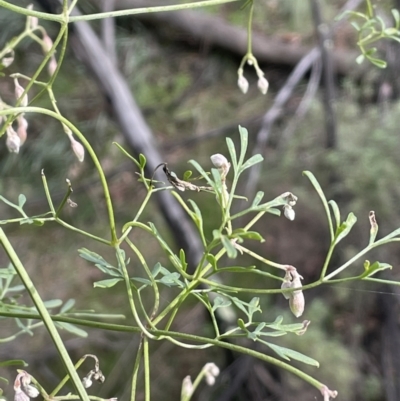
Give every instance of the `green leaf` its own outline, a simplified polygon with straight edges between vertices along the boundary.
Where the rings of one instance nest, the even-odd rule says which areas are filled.
[[[369,58],[369,61],[376,66],[383,69],[387,67],[387,62],[383,60],[374,58]]]
[[[365,58],[364,54],[360,54],[356,59],[356,61],[355,59],[356,63],[360,65],[361,64],[362,64],[365,59]]]
[[[315,360],[296,351],[283,347],[263,341],[262,342],[284,359],[289,361],[292,359],[302,362],[309,365],[319,367],[319,363]]]
[[[24,361],[22,360],[8,360],[0,362],[0,367],[17,366],[25,367],[29,365]],[[4,377],[3,379],[5,380]]]
[[[327,203],[331,206],[336,223],[336,230],[340,225],[341,219],[340,212],[339,208],[337,204],[334,200],[331,200]]]
[[[62,307],[60,310],[60,314],[61,314],[65,313],[69,311],[73,308],[75,304],[75,300],[73,299],[69,299]]]
[[[338,244],[341,240],[347,236],[356,222],[357,220],[356,216],[351,212],[350,212],[345,222],[342,223],[337,230],[335,238],[335,244]]]
[[[45,301],[44,304],[47,309],[51,309],[59,307],[63,304],[62,300],[58,299],[54,299],[54,300]]]
[[[202,214],[199,208],[195,202],[192,200],[190,199],[188,200],[191,205],[193,209],[195,218],[195,222],[198,228],[202,233],[203,229],[203,221]]]
[[[265,159],[259,154],[255,154],[257,155],[254,155],[243,164],[240,170],[240,172],[244,171],[245,169],[249,168],[254,165],[263,161]]]
[[[236,258],[237,256],[237,251],[235,247],[232,243],[227,236],[221,234],[220,238],[223,245],[227,252],[227,256],[232,259]]]
[[[239,328],[240,328],[245,331],[247,332],[247,329],[244,322],[240,317],[237,321]]]
[[[261,332],[266,325],[265,321],[258,324],[258,325],[254,331],[256,333],[257,333]]]
[[[331,237],[332,241],[334,238],[333,225],[331,216],[327,201],[324,193],[320,185],[313,174],[309,171],[303,171],[303,175],[305,175],[310,181],[314,187],[320,198],[323,204],[327,217],[328,220]]]
[[[170,273],[162,277],[159,281],[161,283],[169,287],[176,286],[183,287],[183,283],[179,280],[180,274],[176,272],[172,272],[174,273]]]
[[[223,307],[227,307],[231,305],[232,304],[231,301],[228,300],[219,296],[217,296],[214,300],[212,310],[214,311],[219,308]]]
[[[253,314],[257,312],[262,312],[262,311],[259,304],[260,304],[260,298],[256,297],[253,297],[249,304],[249,309],[250,321],[251,319]]]
[[[209,176],[199,164],[198,162],[194,160],[190,160],[189,163],[192,164],[201,175],[214,190],[216,190],[214,182],[211,180]]]
[[[264,195],[264,192],[262,191],[258,191],[256,195],[251,206],[251,208],[258,206],[262,199]]]
[[[226,141],[228,149],[234,170],[236,173],[237,167],[237,158],[235,146],[231,138],[226,138]]]
[[[240,169],[240,164],[242,164],[244,160],[245,155],[247,151],[248,143],[248,133],[247,129],[239,125],[239,129],[241,146],[240,153],[239,167]]]
[[[154,266],[152,272],[153,277],[156,278],[159,273],[160,273],[162,266],[158,261]]]
[[[179,255],[182,266],[183,271],[186,271],[187,267],[186,257],[185,255],[185,251],[182,249],[180,249]]]
[[[26,196],[22,194],[20,194],[18,198],[18,204],[21,209],[22,209],[24,205],[26,202]]]
[[[184,181],[188,181],[192,175],[192,171],[190,170],[186,170],[188,171],[185,171],[183,175],[183,179]]]
[[[139,164],[141,169],[144,169],[147,161],[145,156],[143,154],[139,154]]]
[[[152,284],[150,280],[145,278],[139,277],[132,277],[131,280],[136,281],[145,285],[146,286],[148,286]]]
[[[354,21],[351,21],[350,24],[357,30],[355,31],[360,31],[361,28],[360,27],[358,23]]]
[[[400,14],[398,10],[396,9],[392,9],[391,11],[394,19],[395,21],[395,25],[396,29],[399,29],[400,27]]]
[[[88,336],[88,333],[72,324],[64,322],[54,322],[56,326],[57,326],[77,336],[85,338]]]
[[[116,285],[119,282],[124,280],[121,278],[113,278],[111,279],[107,279],[95,282],[93,283],[94,288],[110,288]]]
[[[253,231],[238,231],[244,229],[238,229],[240,230],[235,230],[232,234],[231,238],[236,238],[238,237],[246,239],[259,240],[257,241],[263,242],[265,241],[263,237],[257,232]]]
[[[206,259],[211,265],[212,266],[214,271],[217,271],[217,261],[214,255],[211,254],[207,254]]]
[[[135,163],[138,168],[141,168],[141,165],[139,161],[137,160],[126,151],[122,146],[115,142],[112,143],[119,148],[124,154],[126,156],[132,161]],[[139,156],[140,158],[140,155]]]
[[[362,275],[359,277],[362,279],[367,277],[371,277],[379,271],[380,271],[388,269],[392,269],[392,265],[385,263],[381,263],[377,261],[370,265],[370,263],[367,259],[364,263],[364,271]]]

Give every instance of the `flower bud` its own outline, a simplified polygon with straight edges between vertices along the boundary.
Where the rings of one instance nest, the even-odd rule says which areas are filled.
[[[323,395],[324,399],[324,401],[329,401],[331,397],[332,398],[336,398],[338,394],[339,393],[335,390],[331,390],[325,385],[323,385],[320,390],[322,395]]]
[[[14,50],[9,50],[8,53],[6,53],[7,56],[2,58],[1,63],[5,69],[6,68],[8,67],[12,64],[14,60],[14,56],[15,56]]]
[[[267,93],[269,85],[268,81],[262,76],[260,76],[257,84],[259,89],[264,96]]]
[[[53,45],[53,41],[52,40],[48,35],[46,32],[44,34],[43,32],[42,47],[43,53],[46,55],[51,49]]]
[[[28,25],[32,30],[36,28],[37,28],[38,24],[38,18],[33,16],[28,16]],[[33,10],[33,4],[29,4],[27,8],[29,10]]]
[[[85,377],[82,379],[82,383],[84,387],[84,388],[88,388],[92,386],[93,383],[90,377]]]
[[[220,371],[218,367],[213,363],[212,362],[206,364],[203,369],[205,374],[205,378],[208,385],[211,386],[215,384],[215,378],[219,375]]]
[[[7,134],[6,145],[10,153],[11,152],[16,153],[18,154],[21,145],[21,141],[19,137],[11,125],[9,125],[6,130]]]
[[[50,76],[53,76],[57,68],[57,62],[54,56],[53,55],[50,59],[49,64],[48,62],[47,70]]]
[[[294,291],[291,295],[289,299],[289,305],[292,312],[295,316],[295,317],[299,317],[303,314],[305,305],[305,301],[303,292],[301,290],[299,291]]]
[[[284,205],[284,216],[291,221],[293,221],[295,218],[295,212],[293,208],[289,205]]]
[[[17,78],[14,78],[15,92],[15,96],[17,100],[19,100],[24,92],[24,88],[20,85]],[[25,94],[22,99],[20,104],[22,107],[26,107],[28,104],[28,98],[27,94]]]
[[[239,89],[243,92],[242,93],[246,94],[248,90],[249,86],[249,84],[247,80],[243,75],[243,73],[239,73],[238,84]]]
[[[221,154],[215,154],[210,157],[210,158],[213,164],[219,171],[221,175],[221,178],[224,179],[228,173],[230,168],[230,164],[226,158],[226,157]]]
[[[20,146],[21,146],[25,143],[27,136],[27,132],[28,124],[27,120],[23,117],[23,114],[20,114],[17,118],[18,127],[17,128],[17,134],[20,139]]]
[[[84,161],[85,151],[83,145],[74,139],[74,138],[71,132],[70,134],[68,134],[71,143],[71,147],[73,151],[77,157],[80,162],[82,162]]]
[[[190,376],[187,376],[183,379],[182,384],[181,395],[181,399],[189,398],[193,393],[193,385]]]

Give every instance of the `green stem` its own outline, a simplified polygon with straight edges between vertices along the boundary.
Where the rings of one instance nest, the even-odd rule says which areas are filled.
[[[251,5],[250,7],[248,23],[247,28],[247,55],[253,54],[252,53],[252,25],[254,9],[254,1],[251,1]]]
[[[67,370],[82,401],[88,401],[89,399],[71,360],[62,340],[52,320],[50,315],[45,306],[30,277],[14,250],[3,230],[0,227],[0,241],[4,249],[22,281],[41,317]]]
[[[320,280],[323,280],[324,278],[331,259],[331,257],[335,247],[335,245],[334,240],[330,245],[327,255],[325,259],[324,263],[320,276]]]
[[[143,337],[141,337],[138,348],[136,356],[135,361],[132,378],[132,384],[130,401],[135,401],[136,399],[137,380],[138,376],[139,370],[142,354],[143,341]]]
[[[145,392],[145,401],[150,401],[150,371],[149,350],[148,338],[144,337],[143,341],[143,345],[144,365],[144,372]]]

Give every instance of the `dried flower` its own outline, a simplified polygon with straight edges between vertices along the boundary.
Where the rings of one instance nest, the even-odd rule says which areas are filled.
[[[23,114],[20,114],[17,118],[18,127],[17,128],[17,134],[20,139],[20,146],[22,146],[25,142],[27,137],[27,133],[28,123]]]
[[[84,148],[82,144],[75,140],[72,133],[69,133],[67,134],[70,140],[72,149],[75,154],[80,162],[83,162],[85,154],[85,152]]]
[[[48,72],[50,76],[53,76],[57,68],[57,62],[54,56],[52,55],[48,64],[47,69]]]
[[[23,94],[25,89],[20,85],[17,78],[14,78],[15,92],[15,96],[17,100],[19,100]],[[26,93],[21,100],[20,106],[25,107],[28,105],[28,97]]]
[[[203,370],[205,374],[205,378],[208,385],[211,386],[215,384],[215,378],[219,375],[220,371],[218,367],[217,367],[215,363],[211,362],[212,363],[207,363],[203,368]]]
[[[6,130],[7,134],[6,145],[9,151],[9,152],[18,153],[21,145],[21,141],[19,137],[11,125],[9,125]]]
[[[264,76],[260,76],[258,80],[258,84],[257,84],[260,91],[264,96],[266,94],[268,90],[269,84],[267,80]]]
[[[187,376],[183,379],[182,384],[181,395],[181,399],[189,398],[193,393],[193,384],[190,376]]]
[[[247,93],[249,86],[249,84],[247,80],[243,75],[243,71],[239,72],[238,82],[238,86],[241,91],[245,94]]]

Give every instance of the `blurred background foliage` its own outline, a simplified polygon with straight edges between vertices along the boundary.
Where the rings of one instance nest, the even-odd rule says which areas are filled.
[[[368,242],[369,234],[368,211],[375,210],[382,234],[400,227],[399,205],[400,201],[399,176],[400,146],[398,124],[400,109],[397,93],[400,78],[389,70],[367,69],[362,76],[335,75],[336,91],[337,147],[327,149],[325,145],[325,119],[321,88],[313,98],[305,116],[289,129],[308,82],[308,77],[296,88],[274,126],[265,150],[261,178],[257,186],[269,199],[289,190],[299,197],[294,222],[270,216],[256,227],[267,240],[252,247],[268,258],[296,266],[307,283],[318,277],[328,246],[327,224],[318,198],[301,172],[312,170],[329,198],[334,198],[346,214],[352,210],[360,220],[333,259],[339,264]],[[117,18],[115,44],[119,66],[152,130],[165,161],[180,177],[188,167],[187,160],[195,159],[206,168],[210,167],[209,156],[215,152],[226,154],[225,136],[238,140],[238,122],[250,130],[250,149],[254,144],[261,117],[266,113],[291,70],[290,66],[265,63],[261,65],[270,83],[270,89],[266,97],[257,92],[255,75],[246,71],[250,84],[250,91],[244,96],[236,86],[239,57],[226,50],[208,47],[206,36],[200,44],[185,39],[184,34],[165,36],[152,24],[138,17]],[[339,391],[340,400],[390,401],[390,381],[385,363],[384,323],[387,316],[387,305],[397,311],[399,298],[395,288],[354,283],[313,289],[306,292],[306,309],[303,317],[313,322],[304,337],[286,336],[280,341],[320,361],[322,368],[312,374]],[[3,137],[0,147],[0,195],[15,201],[21,192],[27,196],[26,210],[32,215],[48,210],[39,173],[44,168],[54,200],[61,200],[66,190],[65,178],[72,180],[77,209],[65,210],[65,221],[97,234],[106,235],[106,218],[101,189],[89,157],[80,165],[70,150],[70,144],[59,123],[46,116],[29,115],[29,136],[19,155],[8,153]],[[44,298],[76,299],[78,309],[91,309],[106,313],[129,313],[125,292],[118,286],[108,290],[92,289],[92,283],[102,278],[101,273],[78,257],[77,248],[86,247],[113,260],[104,247],[94,244],[54,224],[39,227],[8,225],[5,229]],[[201,389],[197,400],[308,400],[320,396],[306,384],[283,372],[244,357],[236,358],[222,350],[190,351],[177,348],[169,343],[152,344],[152,376],[153,400],[178,399],[181,380],[188,374],[194,376],[205,362],[214,360],[223,370],[216,387]],[[113,140],[124,145],[124,139],[110,113],[109,105],[89,71],[69,50],[54,87],[60,111],[83,132],[98,154],[108,177],[119,226],[133,217],[145,194],[130,162],[112,145]],[[75,359],[86,353],[98,354],[107,380],[103,387],[94,388],[104,397],[118,396],[122,401],[128,397],[129,377],[133,364],[133,351],[138,339],[129,335],[89,330],[89,338],[81,339],[65,334],[68,348]],[[282,43],[291,42],[295,45],[312,45],[316,43],[309,1],[261,0],[257,2],[253,30]],[[44,330],[38,330],[33,337],[26,334],[0,348],[0,359],[21,358],[29,363],[29,372],[45,385],[53,386],[62,375],[62,368]],[[31,76],[42,59],[40,47],[25,40],[18,48],[15,61],[0,81],[0,96],[6,103],[13,104],[13,82],[6,75],[17,71]],[[182,330],[206,332],[210,324],[203,309],[189,303],[174,325]],[[155,241],[141,233],[134,232],[131,237],[147,258],[149,265],[169,263]],[[0,8],[0,46],[23,29],[25,18]],[[265,321],[274,320],[279,313],[294,321],[281,294],[261,299]],[[245,27],[247,15],[234,3],[201,12],[215,14],[234,25]],[[214,205],[207,193],[185,195],[193,199],[202,207],[206,232],[210,233],[215,224]],[[391,246],[367,256],[369,260],[379,260],[393,264],[391,279],[399,279],[399,247]],[[335,35],[335,48],[355,50],[355,35],[346,23]],[[172,244],[174,238],[153,202],[145,214]],[[331,23],[344,1],[322,1],[323,17]],[[1,338],[15,331],[14,322],[2,319],[0,323]],[[249,275],[241,280],[241,285],[268,287],[269,283],[256,281]],[[96,12],[98,4],[82,0],[77,3],[84,12]],[[385,16],[396,3],[377,1],[379,12]],[[0,203],[0,218],[10,218],[14,211]],[[51,37],[55,37],[58,26],[43,22]],[[49,108],[50,102],[43,95],[34,105]],[[381,53],[400,50],[383,43]],[[255,263],[240,255],[239,262],[247,265]],[[133,257],[129,268],[136,273],[137,260]],[[244,378],[232,383],[232,371]],[[1,374],[13,378],[13,371],[2,369]],[[400,360],[399,349],[392,349],[395,359]],[[363,269],[360,263],[352,267],[353,272]],[[27,6],[29,2],[20,0],[12,3]],[[382,90],[388,87],[389,95],[381,97]],[[2,268],[6,263],[5,255],[0,254]],[[100,22],[91,24],[100,33]],[[396,324],[392,336],[400,334]],[[5,389],[5,395],[11,399],[13,395]]]

